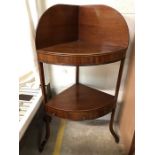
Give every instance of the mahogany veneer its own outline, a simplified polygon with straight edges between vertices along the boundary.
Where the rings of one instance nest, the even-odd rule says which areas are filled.
[[[39,61],[51,64],[68,65],[78,65],[82,66],[91,65],[103,64],[117,61],[125,57],[126,49],[126,47],[121,46],[114,44],[107,44],[109,43],[103,44],[92,44],[87,42],[81,41],[76,41],[72,42],[69,42],[61,44],[59,44],[48,47],[38,50],[38,57]]]
[[[92,119],[97,118],[106,114],[110,112],[115,106],[115,100],[114,96],[108,94],[86,86],[81,84],[76,85],[76,84],[56,96],[48,102],[46,106],[46,110],[48,113],[52,113],[57,116],[59,117],[68,119],[73,120],[81,120]]]
[[[113,124],[116,104],[120,85],[126,51],[128,47],[129,39],[129,34],[127,25],[121,14],[113,8],[103,5],[86,5],[82,6],[72,5],[55,5],[48,9],[42,16],[39,21],[36,32],[36,38],[35,42],[36,46],[39,65],[42,92],[43,94],[43,99],[46,115],[44,119],[46,123],[46,133],[44,141],[40,144],[40,151],[42,151],[49,136],[49,122],[52,115],[72,120],[81,120],[94,119],[103,116],[108,113],[112,112],[110,123],[110,130],[117,143],[119,139],[113,129]],[[116,87],[115,95],[113,96],[108,94],[86,86],[79,83],[79,66],[97,65],[115,62],[117,61],[121,61]],[[47,101],[45,89],[45,85],[43,63],[62,65],[71,65],[76,66],[76,84],[54,97],[49,101]]]

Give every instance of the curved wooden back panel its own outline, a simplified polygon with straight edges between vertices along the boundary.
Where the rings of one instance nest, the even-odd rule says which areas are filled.
[[[104,5],[89,5],[87,6],[80,6],[79,13],[79,39],[83,41],[86,41],[97,44],[114,45],[120,46],[119,45],[128,47],[129,36],[128,27],[124,19],[120,13],[112,8]]]
[[[78,39],[78,26],[77,28],[78,22],[78,6],[66,5],[57,5],[50,7],[41,17],[38,24],[36,32],[36,41],[35,39],[36,45],[36,49],[38,49],[50,46],[61,43],[66,42],[73,41]]]
[[[114,45],[128,48],[129,36],[128,27],[124,19],[120,13],[114,9],[110,7],[103,5],[86,5],[82,6],[68,5],[55,5],[48,9],[42,16],[39,21],[39,22],[36,33],[36,48],[39,49],[57,44],[73,41],[79,40],[91,43],[103,45],[116,46]]]

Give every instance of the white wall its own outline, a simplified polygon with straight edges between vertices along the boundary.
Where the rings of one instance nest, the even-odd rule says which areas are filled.
[[[20,27],[18,32],[20,37],[20,42],[18,42],[20,50],[19,49],[18,58],[19,63],[18,67],[19,81],[20,84],[27,81],[31,77],[33,80],[34,78],[37,85],[39,84],[39,78],[37,64],[37,59],[35,45],[34,41],[35,35],[35,28],[37,24],[38,20],[38,14],[36,10],[36,2],[32,0],[30,4],[30,0],[26,0],[21,2],[21,6],[19,8],[20,14],[17,14],[17,18],[20,19],[19,27]]]
[[[23,1],[23,6],[21,6],[20,11],[20,13],[18,17],[16,18],[19,18],[21,20],[19,24],[21,30],[20,33],[20,37],[21,41],[19,43],[20,48],[20,52],[18,54],[18,59],[19,57],[18,62],[19,60],[18,71],[19,77],[21,77],[26,74],[33,70],[34,66],[33,55],[32,48],[32,44],[30,39],[31,34],[30,30],[29,21],[27,14],[27,10],[26,9],[25,4]]]

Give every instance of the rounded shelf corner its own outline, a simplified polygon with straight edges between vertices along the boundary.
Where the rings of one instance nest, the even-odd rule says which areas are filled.
[[[115,106],[115,100],[114,96],[108,94],[100,91],[81,84],[75,84],[61,93],[56,96],[47,103],[45,107],[46,107],[46,111],[50,114],[52,113],[54,115],[63,118],[76,121],[81,120],[85,120],[94,119],[102,116],[112,111]]]

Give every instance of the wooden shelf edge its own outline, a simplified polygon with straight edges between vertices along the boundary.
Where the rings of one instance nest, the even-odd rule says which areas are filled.
[[[73,120],[83,120],[94,119],[102,116],[112,111],[115,106],[116,102],[115,104],[114,96],[108,94],[100,91],[81,84],[75,85],[77,84],[75,84],[56,96],[46,104],[46,111],[51,114],[52,112],[52,114],[62,118]]]
[[[126,47],[122,47],[115,45],[95,45],[88,43],[83,43],[80,41],[73,41],[75,42],[70,42],[59,44],[45,48],[37,50],[38,57],[38,61],[50,64],[67,65],[79,65],[83,66],[88,65],[95,65],[109,63],[115,62],[120,60],[125,57],[126,50],[127,48]]]

